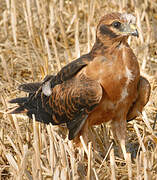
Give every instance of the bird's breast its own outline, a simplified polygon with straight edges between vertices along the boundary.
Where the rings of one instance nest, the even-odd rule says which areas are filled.
[[[117,112],[122,111],[126,113],[127,114],[128,109],[135,100],[137,96],[137,86],[139,79],[140,75],[139,70],[139,66],[135,56],[132,51],[128,48],[122,48],[121,51],[116,52],[112,54],[112,56],[106,55],[108,56],[101,56],[96,58],[84,69],[84,73],[85,73],[87,77],[89,77],[94,80],[98,81],[101,85],[104,91],[104,96],[102,100],[96,109],[91,114],[89,118],[91,122],[95,124],[99,124],[105,121],[109,121],[115,117]]]
[[[132,94],[131,91],[135,91],[140,74],[139,71],[139,66],[136,57],[130,48],[126,47],[127,48],[121,48],[121,50],[118,50],[111,54],[107,54],[103,56],[99,56],[89,63],[87,67],[85,68],[83,73],[88,77],[99,82],[103,88],[104,90],[110,98],[110,99],[114,101],[118,101],[118,100],[122,101],[128,96]]]

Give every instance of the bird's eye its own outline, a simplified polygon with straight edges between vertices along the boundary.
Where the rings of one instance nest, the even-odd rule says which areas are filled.
[[[112,26],[118,29],[121,25],[121,23],[117,21],[116,21],[112,23]]]

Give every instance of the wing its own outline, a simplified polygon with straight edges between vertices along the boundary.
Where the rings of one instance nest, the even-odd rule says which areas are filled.
[[[18,98],[9,102],[13,103],[18,103],[20,106],[10,113],[20,113],[26,112],[29,117],[32,118],[32,114],[34,114],[37,121],[47,123],[51,123],[54,125],[58,125],[64,123],[66,123],[69,130],[69,140],[73,139],[78,133],[84,125],[89,114],[99,103],[102,97],[102,89],[101,85],[97,82],[85,77],[82,73],[80,75],[66,81],[62,83],[57,85],[53,88],[50,87],[50,80],[45,83],[41,86],[42,90],[39,94],[33,93],[29,93],[29,96],[24,98]],[[23,87],[21,85],[21,89],[30,89],[30,88],[26,88],[24,84]],[[47,95],[47,92],[51,92],[50,96]],[[27,84],[27,86],[31,85],[32,89],[32,84]]]
[[[88,114],[98,105],[102,97],[102,89],[101,85],[97,82],[89,79],[87,78],[82,74],[78,77],[76,77],[66,81],[60,85],[56,85],[52,90],[52,92],[51,96],[47,97],[46,98],[44,94],[42,94],[42,101],[47,112],[49,112],[52,116],[52,120],[57,124],[66,123],[69,130],[69,139],[73,139],[78,133],[81,129],[86,121],[87,117],[88,119]]]
[[[50,85],[51,83],[51,87],[52,89],[55,85],[63,83],[63,82],[72,78],[84,67],[91,61],[93,60],[93,58],[91,54],[92,53],[87,53],[89,54],[86,54],[75,60],[65,66],[59,71],[55,77],[51,78]]]
[[[149,99],[151,87],[150,89],[150,82],[149,84],[148,80],[141,76],[138,84],[138,96],[136,100],[131,107],[128,113],[127,118],[127,122],[128,122],[134,119],[138,116],[139,116],[142,111],[143,108],[147,103]]]
[[[33,83],[29,83],[23,84],[18,87],[19,90],[30,93],[35,93],[36,91],[36,94],[40,92],[42,88],[42,86],[48,82],[50,83],[51,88],[55,87],[55,85],[63,83],[63,82],[72,78],[84,67],[91,61],[93,60],[91,53],[88,53],[73,61],[65,66],[58,72],[56,76],[52,75],[47,75],[42,82]]]
[[[90,97],[90,93],[94,87],[90,80],[86,83],[83,81],[78,83],[78,80],[74,80],[77,73],[91,61],[92,61],[92,57],[91,53],[84,55],[77,59],[78,60],[73,61],[64,67],[58,72],[56,76],[50,75],[51,76],[46,76],[42,83],[33,83],[23,84],[19,86],[19,90],[30,93],[28,97],[17,98],[10,101],[10,103],[17,103],[19,106],[9,113],[26,113],[31,119],[33,113],[37,121],[46,123],[50,123],[50,122],[54,125],[63,123],[67,123],[67,126],[69,130],[69,139],[73,139],[73,138],[79,131],[85,122],[87,118],[87,112],[91,109],[98,103],[97,100],[91,99],[91,102],[86,100]],[[71,105],[75,110],[76,111],[71,111]],[[74,88],[77,93],[72,94]],[[60,107],[62,110],[62,114],[59,110]],[[84,84],[85,84],[90,88],[86,88]],[[90,91],[88,93],[85,89],[87,89]],[[66,96],[68,91],[69,97]],[[63,98],[60,95],[62,92]],[[84,103],[80,104],[79,101]],[[70,83],[71,87],[68,87]],[[52,98],[52,103],[50,104]],[[85,95],[83,98],[82,95]],[[83,91],[83,87],[85,88]],[[85,96],[88,94],[89,96]],[[70,104],[72,100],[72,104]]]

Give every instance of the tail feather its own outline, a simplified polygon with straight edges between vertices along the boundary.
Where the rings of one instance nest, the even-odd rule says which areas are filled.
[[[28,98],[29,97],[23,97],[19,98],[16,98],[9,101],[9,103],[16,103],[21,104],[25,102],[27,102]]]
[[[18,107],[17,107],[10,111],[8,114],[16,114],[23,113],[27,113],[27,111],[24,106],[20,106]]]
[[[41,84],[42,83],[26,83],[28,84],[23,84],[18,87],[19,90],[30,93],[34,93],[35,92],[40,88]]]
[[[17,106],[13,111],[9,112],[11,114],[24,113],[28,113],[30,111],[37,109],[36,106],[37,102],[36,104],[36,99],[31,97],[33,97],[33,94],[29,94],[29,96],[27,97],[16,98],[9,101],[9,103],[18,104],[18,108]]]
[[[19,86],[19,89],[25,92],[27,92],[29,93],[28,97],[22,97],[10,100],[9,102],[12,103],[17,103],[18,105],[19,106],[15,108],[10,112],[8,113],[11,114],[26,113],[29,118],[32,118],[33,113],[35,115],[35,119],[40,122],[47,123],[45,124],[51,123],[54,125],[56,125],[55,122],[52,121],[52,110],[51,113],[47,112],[43,104],[41,95],[41,91],[39,91],[40,86],[41,88],[41,83],[29,83],[27,84],[23,84]],[[36,93],[37,92],[39,93]]]

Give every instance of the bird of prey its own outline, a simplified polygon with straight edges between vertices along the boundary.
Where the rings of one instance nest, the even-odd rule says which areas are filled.
[[[65,66],[55,75],[49,75],[41,83],[33,83],[23,84],[19,86],[19,89],[28,93],[28,97],[17,98],[10,101],[10,103],[16,103],[19,105],[10,113],[26,113],[31,118],[34,113],[36,120],[47,124],[58,125],[65,123],[69,131],[68,140],[77,139],[81,134],[84,138],[88,136],[88,127],[110,121],[114,137],[118,140],[125,158],[126,158],[125,137],[126,139],[126,123],[138,116],[149,99],[150,91],[150,84],[144,77],[140,76],[140,71],[137,59],[133,51],[127,42],[129,36],[138,36],[138,32],[135,23],[136,19],[133,15],[125,13],[112,13],[103,16],[98,24],[96,31],[96,40],[90,52],[73,61]]]

